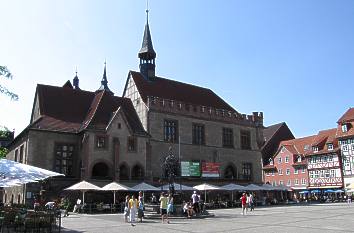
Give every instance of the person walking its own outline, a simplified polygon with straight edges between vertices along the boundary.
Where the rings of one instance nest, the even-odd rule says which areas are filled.
[[[196,191],[194,191],[191,197],[193,205],[194,212],[197,214],[199,214],[200,210],[199,209],[199,197]]]
[[[137,211],[138,206],[138,202],[136,198],[135,199],[135,195],[132,195],[130,200],[129,201],[129,212],[130,222],[132,226],[136,226],[134,224],[135,220],[135,216]]]
[[[159,200],[160,202],[160,210],[162,223],[166,223],[165,222],[166,219],[168,224],[169,223],[167,213],[167,206],[168,200],[164,193],[165,192],[162,192]]]
[[[246,193],[243,193],[242,197],[240,198],[241,202],[242,211],[242,215],[245,215],[245,213],[247,206],[247,198]]]
[[[138,204],[138,217],[140,220],[141,223],[144,216],[144,199],[142,191],[139,191]]]
[[[174,207],[173,204],[173,197],[171,193],[170,193],[168,197],[167,213],[167,216],[171,215],[173,212]]]
[[[129,199],[130,201],[129,195],[126,195],[124,206],[124,218],[126,223],[128,222],[128,218],[130,213],[129,210]]]
[[[82,202],[80,198],[78,198],[75,205],[74,206],[73,213],[77,212],[76,211],[80,212],[81,208],[82,208],[81,203]]]
[[[254,211],[254,198],[251,192],[249,195],[249,203],[250,211]]]

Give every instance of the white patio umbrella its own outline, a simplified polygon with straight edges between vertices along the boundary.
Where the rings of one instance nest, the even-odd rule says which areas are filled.
[[[245,190],[250,191],[258,191],[263,189],[261,187],[254,184],[250,184],[246,186],[245,185]]]
[[[243,186],[232,183],[225,185],[221,187],[222,189],[226,190],[231,191],[231,199],[233,202],[234,198],[234,191],[244,191],[245,189],[245,187]]]
[[[127,191],[131,190],[130,188],[124,185],[120,184],[116,182],[111,182],[113,183],[110,183],[101,188],[101,190],[106,191],[113,191],[114,196],[113,199],[114,200],[113,202],[115,205],[116,196],[116,192],[119,191]]]
[[[141,183],[132,187],[131,189],[135,191],[160,191],[160,189],[154,186],[148,184],[144,182]]]
[[[48,170],[33,166],[5,159],[0,159],[0,185],[9,186],[13,186],[43,180],[50,177],[57,176],[65,176],[62,174]]]
[[[192,191],[196,189],[194,188],[189,186],[183,185],[176,183],[174,183],[174,186],[175,190],[190,191]],[[169,184],[168,184],[161,186],[160,189],[165,190],[169,190]]]
[[[81,182],[75,184],[65,189],[66,190],[78,190],[82,191],[83,197],[83,204],[85,204],[85,192],[89,191],[90,190],[101,190],[101,188],[95,185],[85,181],[81,181]]]
[[[200,191],[204,191],[205,197],[204,201],[207,202],[206,195],[206,191],[209,190],[223,190],[220,187],[212,185],[205,183],[192,187]]]

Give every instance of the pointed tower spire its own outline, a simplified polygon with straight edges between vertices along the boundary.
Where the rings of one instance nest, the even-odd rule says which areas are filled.
[[[74,89],[80,90],[79,85],[79,79],[77,75],[77,68],[76,66],[75,77],[73,79],[73,83]]]
[[[101,85],[99,89],[96,91],[100,91],[104,90],[113,95],[114,93],[110,90],[108,86],[108,82],[106,72],[106,60],[104,63],[104,71],[103,76],[101,81]]]
[[[142,46],[138,54],[138,56],[140,59],[140,72],[146,79],[151,80],[155,77],[155,62],[156,54],[153,48],[153,47],[149,26],[148,17],[149,13],[149,9],[147,9],[146,12],[146,22],[143,39]]]

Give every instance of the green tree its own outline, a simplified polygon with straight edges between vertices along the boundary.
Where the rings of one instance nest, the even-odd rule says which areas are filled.
[[[6,127],[4,126],[0,126],[0,138],[7,138],[11,135],[11,131]],[[8,152],[8,149],[5,148],[0,146],[0,159],[5,157]]]
[[[7,89],[5,86],[1,85],[0,86],[0,93],[4,94],[8,96],[13,100],[17,101],[18,99],[18,95]],[[12,73],[10,72],[6,66],[0,66],[0,78],[3,77],[7,79],[12,79],[13,77]]]
[[[0,159],[3,158],[5,158],[7,153],[8,153],[8,149],[1,147],[0,148]]]

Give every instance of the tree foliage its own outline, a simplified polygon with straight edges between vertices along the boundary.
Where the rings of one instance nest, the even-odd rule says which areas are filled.
[[[2,158],[6,158],[5,157],[8,152],[8,149],[1,147],[0,148],[0,159]]]
[[[4,86],[0,84],[0,93],[4,94],[8,96],[13,100],[17,101],[18,99],[18,95],[9,90]],[[7,79],[12,79],[13,77],[12,73],[10,72],[6,66],[0,66],[0,77],[3,77]]]
[[[6,138],[10,137],[11,133],[11,132],[8,128],[4,126],[0,126],[0,138]],[[8,152],[8,149],[5,148],[0,146],[0,159],[2,158],[6,158],[5,157]]]

